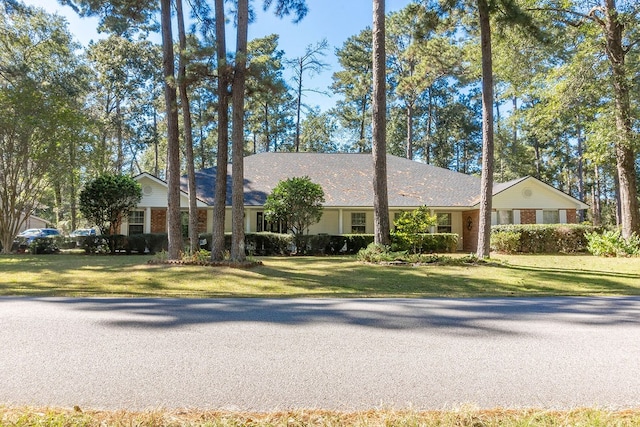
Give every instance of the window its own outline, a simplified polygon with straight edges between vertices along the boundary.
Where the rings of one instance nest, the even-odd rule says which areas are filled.
[[[452,231],[451,218],[451,214],[449,213],[437,213],[437,233],[451,233]]]
[[[362,234],[366,233],[366,213],[356,212],[351,213],[351,234]]]
[[[501,225],[502,224],[513,224],[513,211],[511,210],[498,210],[497,213],[497,224]]]
[[[144,232],[144,211],[130,211],[128,219],[128,235],[143,234]]]
[[[560,223],[559,215],[559,211],[557,210],[544,210],[543,213],[543,224],[556,224]]]
[[[180,214],[181,222],[181,226],[182,236],[185,238],[189,236],[189,212],[187,211],[181,211]]]
[[[257,212],[257,226],[256,228],[257,232],[265,232],[282,233],[286,233],[286,226],[281,221],[275,222],[270,222],[265,219],[263,212]]]

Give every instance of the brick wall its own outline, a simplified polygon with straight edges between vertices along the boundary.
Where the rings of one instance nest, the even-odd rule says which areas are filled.
[[[521,224],[536,224],[536,210],[530,209],[524,209],[520,211],[520,220]]]
[[[206,209],[198,209],[198,232],[201,233],[206,233],[207,229],[207,213]]]
[[[463,243],[463,252],[476,252],[477,248],[478,238],[479,212],[478,209],[473,211],[466,211],[462,213],[462,225],[463,231],[462,235]],[[471,227],[468,226],[470,218]]]
[[[167,232],[166,221],[167,221],[166,216],[166,209],[161,208],[159,209],[151,209],[151,233],[162,233]]]
[[[567,219],[567,223],[573,224],[577,223],[577,214],[576,209],[567,209],[566,212]]]

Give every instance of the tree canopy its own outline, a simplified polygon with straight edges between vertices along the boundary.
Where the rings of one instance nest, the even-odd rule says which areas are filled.
[[[88,182],[80,193],[79,198],[81,211],[87,220],[98,227],[102,233],[110,235],[119,234],[119,226],[129,213],[140,201],[142,197],[141,185],[129,176],[122,175],[104,174]]]
[[[238,168],[244,155],[266,151],[372,152],[373,40],[371,27],[358,29],[340,45],[324,47],[323,39],[310,44],[307,54],[322,48],[310,63],[318,65],[336,58],[331,88],[318,87],[308,71],[327,73],[322,67],[293,72],[285,66],[305,59],[283,49],[282,34],[247,41],[247,49],[232,53],[225,43],[226,22],[237,23],[238,2],[196,0],[183,3],[188,21],[175,59],[162,62],[163,50],[149,35],[160,30],[160,1],[58,0],[75,8],[81,16],[96,16],[106,36],[84,48],[74,43],[64,19],[13,1],[0,2],[0,39],[4,45],[0,53],[0,175],[0,235],[8,243],[20,227],[21,214],[37,214],[65,229],[85,221],[77,207],[80,187],[102,173],[136,174],[144,170],[170,182],[174,196],[179,176],[187,173],[192,162],[196,170],[216,166],[221,176],[214,226],[224,227],[227,165],[230,156]],[[630,0],[557,1],[553,0],[487,0],[492,47],[494,95],[485,98],[485,111],[494,113],[494,179],[499,183],[530,174],[591,205],[589,212],[580,212],[580,219],[624,230],[623,235],[639,231],[638,184],[640,109],[640,4]],[[476,0],[418,0],[386,15],[385,118],[386,153],[478,176],[482,171],[483,126],[482,50]],[[315,11],[299,0],[248,1],[247,25],[260,18],[257,7],[297,21]],[[332,93],[336,107],[324,109],[303,103],[301,93],[309,89]],[[166,25],[176,18],[175,2],[163,0]],[[164,102],[163,86],[170,92],[181,84],[181,99]],[[181,64],[179,76],[161,72],[163,65]],[[167,117],[189,106],[190,118]],[[238,196],[237,227],[245,224]],[[235,93],[237,115],[231,116],[230,104]],[[177,44],[173,37],[166,38],[165,50]],[[244,72],[247,80],[243,90],[238,79]],[[215,240],[224,244],[224,228]],[[235,148],[230,149],[233,124]]]
[[[267,197],[264,207],[264,213],[267,220],[273,222],[281,222],[287,230],[293,233],[296,246],[298,253],[305,253],[305,242],[304,237],[310,226],[320,221],[323,212],[324,192],[320,185],[312,182],[309,177],[294,177],[280,182]]]

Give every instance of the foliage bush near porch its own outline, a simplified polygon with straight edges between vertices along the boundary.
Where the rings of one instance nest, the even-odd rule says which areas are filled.
[[[596,256],[613,257],[621,257],[640,256],[640,237],[634,233],[627,241],[622,236],[620,230],[609,230],[600,234],[596,232],[586,233],[586,238],[588,242],[587,248],[589,252]]]
[[[493,226],[491,232],[491,250],[502,253],[567,253],[586,252],[588,243],[586,234],[597,230],[595,226],[579,224],[531,224],[529,225],[503,225]]]

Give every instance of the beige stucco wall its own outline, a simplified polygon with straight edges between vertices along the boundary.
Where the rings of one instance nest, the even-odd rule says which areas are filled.
[[[137,179],[137,182],[141,185],[143,196],[137,207],[141,209],[147,207],[167,207],[167,189],[166,185],[162,184],[147,176],[142,176]],[[185,193],[181,192],[180,197],[181,208],[189,208],[189,201],[188,197]],[[197,207],[207,207],[204,203],[198,200]]]
[[[579,204],[560,192],[543,184],[536,180],[528,179],[494,196],[492,202],[492,206],[493,210],[508,209],[581,209]]]

